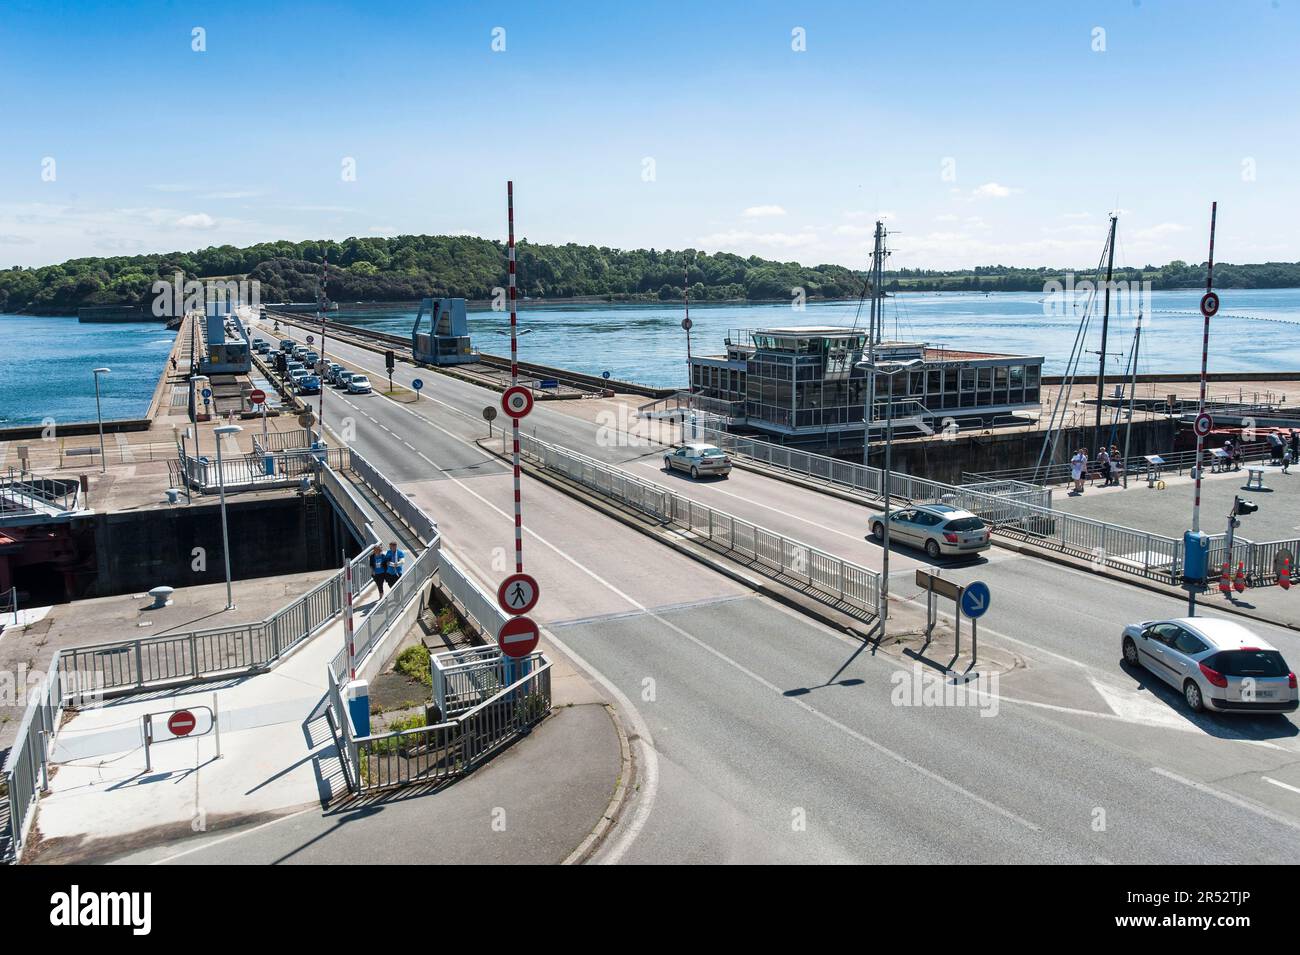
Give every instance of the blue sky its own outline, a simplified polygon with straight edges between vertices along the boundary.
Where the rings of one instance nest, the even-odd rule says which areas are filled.
[[[884,215],[891,230],[892,267],[957,267],[981,264],[1088,266],[1099,257],[1109,210],[1121,209],[1119,260],[1125,266],[1204,257],[1210,200],[1220,201],[1219,259],[1235,262],[1300,259],[1298,157],[1300,0],[1056,2],[731,3],[405,3],[79,2],[0,0],[0,87],[4,92],[4,148],[0,152],[0,267],[43,264],[79,255],[123,254],[265,240],[436,232],[504,237],[504,180],[515,179],[518,233],[536,241],[733,251],[807,263],[864,264],[874,217]],[[495,28],[504,28],[505,51],[492,50]],[[192,50],[194,28],[203,29],[206,50]],[[793,50],[795,30],[802,28],[806,49]],[[347,159],[355,160],[355,180],[342,176]]]

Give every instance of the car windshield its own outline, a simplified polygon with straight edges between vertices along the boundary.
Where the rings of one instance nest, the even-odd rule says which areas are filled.
[[[1245,677],[1282,677],[1288,675],[1289,669],[1281,653],[1275,650],[1233,650],[1219,652],[1207,664],[1213,669],[1226,676]]]
[[[351,379],[353,383],[361,384],[369,384],[368,379],[363,376],[355,376]]]
[[[716,448],[709,448],[705,449],[702,449],[700,453],[702,457],[721,457],[725,456],[724,452]]]
[[[967,518],[959,518],[949,521],[946,526],[946,529],[952,531],[971,531],[983,529],[985,525],[983,521],[977,517],[969,517]]]

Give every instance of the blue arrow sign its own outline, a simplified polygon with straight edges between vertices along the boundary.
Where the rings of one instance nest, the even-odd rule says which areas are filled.
[[[211,397],[212,393],[210,389],[205,387],[201,393],[203,398],[207,399]]]
[[[418,378],[413,380],[412,385],[415,390],[420,391],[424,386],[424,382]]]
[[[965,586],[960,603],[962,614],[971,619],[979,619],[987,610],[991,601],[990,588],[980,580]]]
[[[602,373],[602,377],[607,380],[611,377],[611,372],[607,370]]]

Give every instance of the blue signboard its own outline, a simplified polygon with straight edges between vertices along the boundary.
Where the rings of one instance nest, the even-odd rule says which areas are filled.
[[[210,389],[205,387],[203,388],[201,393],[203,398],[207,399],[211,397],[212,393]]]
[[[611,378],[611,372],[607,370],[602,373],[602,377],[607,380]]]
[[[990,588],[979,580],[966,586],[963,591],[961,599],[961,612],[970,619],[979,619],[988,609],[991,599]]]
[[[418,392],[424,387],[424,382],[421,380],[423,379],[415,378],[412,383],[413,388]]]
[[[554,389],[559,387],[559,382],[555,379],[541,379],[539,382],[539,387],[543,389]]]

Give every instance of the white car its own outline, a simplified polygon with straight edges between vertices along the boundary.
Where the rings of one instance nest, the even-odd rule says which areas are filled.
[[[1123,660],[1130,666],[1142,666],[1180,691],[1191,710],[1269,713],[1293,712],[1298,707],[1297,678],[1277,649],[1245,627],[1233,621],[1214,618],[1200,617],[1150,621],[1126,626],[1122,636]]]
[[[373,389],[367,376],[354,374],[348,379],[347,386],[348,392],[354,394],[370,393]]]

